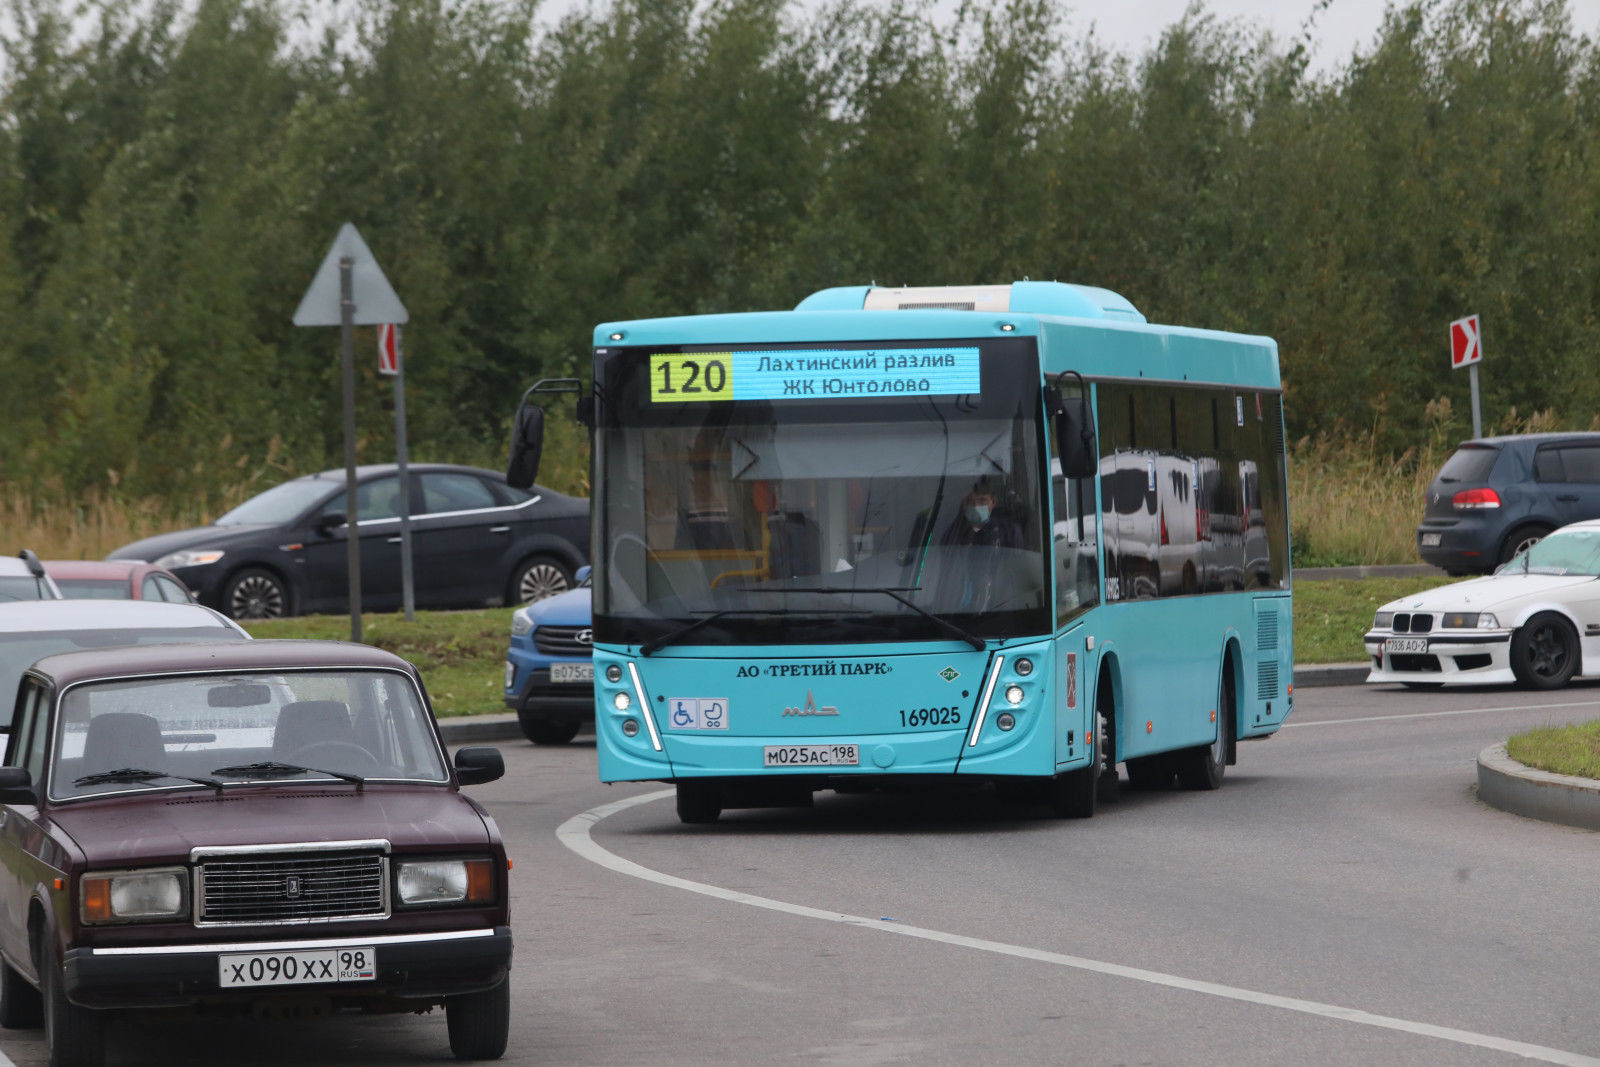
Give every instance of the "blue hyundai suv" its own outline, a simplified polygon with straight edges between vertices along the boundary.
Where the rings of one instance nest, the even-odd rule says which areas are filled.
[[[577,587],[522,607],[513,613],[506,666],[504,703],[517,712],[520,726],[530,741],[544,746],[570,743],[584,723],[594,721],[590,567],[582,566],[576,573]]]
[[[1486,437],[1463,442],[1428,486],[1424,518],[1417,530],[1418,551],[1423,559],[1453,575],[1491,572],[1555,528],[1571,522],[1600,517],[1600,432],[1573,432]]]

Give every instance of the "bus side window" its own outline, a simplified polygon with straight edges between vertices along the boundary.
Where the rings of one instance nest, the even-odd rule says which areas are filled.
[[[1059,458],[1051,460],[1052,478],[1052,499],[1054,519],[1052,533],[1056,575],[1056,611],[1058,624],[1066,622],[1098,602],[1099,588],[1097,542],[1095,530],[1095,491],[1092,478],[1068,479],[1062,476]]]

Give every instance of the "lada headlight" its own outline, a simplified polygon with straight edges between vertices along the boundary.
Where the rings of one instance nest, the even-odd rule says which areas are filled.
[[[494,898],[493,861],[488,858],[438,859],[399,862],[396,869],[396,884],[399,901],[408,906],[490,903]]]
[[[511,636],[516,637],[524,636],[534,630],[534,623],[525,608],[520,608],[512,614],[511,627]]]
[[[81,915],[85,923],[111,923],[185,918],[188,914],[187,873],[181,869],[153,870],[97,873],[85,875],[81,883]]]

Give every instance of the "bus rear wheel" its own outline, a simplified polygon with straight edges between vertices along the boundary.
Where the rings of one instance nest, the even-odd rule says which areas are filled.
[[[676,803],[677,813],[682,823],[692,825],[711,824],[717,821],[722,811],[721,789],[717,783],[704,781],[679,781],[676,788]]]
[[[1231,671],[1224,670],[1216,717],[1216,736],[1213,742],[1184,750],[1177,754],[1176,769],[1179,782],[1185,789],[1206,791],[1218,789],[1222,783],[1228,760],[1234,705],[1234,685]]]

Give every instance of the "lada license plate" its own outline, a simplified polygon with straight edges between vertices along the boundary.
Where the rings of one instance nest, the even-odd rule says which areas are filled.
[[[764,746],[764,765],[768,767],[801,766],[859,766],[859,747],[854,744],[801,744],[801,745]]]
[[[1428,638],[1412,637],[1410,638],[1389,638],[1384,640],[1384,650],[1385,654],[1402,653],[1426,653],[1428,646]]]
[[[219,954],[219,983],[223,988],[253,986],[375,981],[375,949],[371,946],[357,946],[348,948],[251,953]]]
[[[1421,545],[1425,547],[1435,547],[1440,545],[1441,541],[1441,533],[1425,533],[1421,535]]]
[[[593,683],[593,663],[555,663],[550,666],[550,675],[552,683]]]

